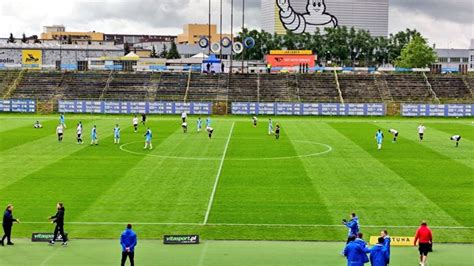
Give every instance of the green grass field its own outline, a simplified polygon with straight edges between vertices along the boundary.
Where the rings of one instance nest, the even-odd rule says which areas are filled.
[[[299,240],[342,241],[348,233],[340,221],[354,211],[360,216],[361,228],[366,236],[375,235],[382,229],[387,229],[392,236],[412,236],[421,220],[426,219],[433,230],[436,242],[474,243],[474,125],[471,119],[422,119],[427,128],[425,141],[419,142],[416,128],[421,119],[381,118],[297,118],[277,117],[273,119],[282,125],[281,140],[267,135],[267,118],[260,117],[258,128],[253,127],[249,117],[213,117],[214,136],[210,141],[205,132],[195,133],[195,117],[191,118],[189,134],[182,133],[179,117],[150,117],[149,123],[154,135],[152,151],[143,150],[145,127],[141,126],[138,133],[134,133],[129,116],[66,116],[67,127],[63,143],[58,143],[55,134],[58,116],[0,115],[0,207],[12,202],[15,206],[14,215],[23,221],[13,228],[13,237],[30,237],[32,232],[48,232],[54,229],[45,218],[55,213],[55,203],[62,200],[66,208],[66,229],[72,238],[118,238],[126,223],[133,223],[140,239],[159,239],[165,234],[200,234],[203,240]],[[85,145],[76,145],[75,126],[79,120],[84,124]],[[382,151],[377,150],[374,135],[378,128],[382,128],[386,137]],[[113,127],[117,122],[122,128],[121,145],[113,145]],[[99,146],[90,146],[90,129],[94,125],[98,126]],[[392,143],[388,128],[400,130],[399,143]],[[460,148],[455,148],[449,137],[459,133],[462,137]],[[35,120],[40,120],[45,128],[36,130],[31,126]]]

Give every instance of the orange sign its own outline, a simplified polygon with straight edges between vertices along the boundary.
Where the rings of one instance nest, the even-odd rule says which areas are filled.
[[[315,66],[315,56],[313,55],[267,55],[266,58],[267,64],[271,64],[273,68],[274,67],[293,67],[298,66],[301,64],[308,64],[310,68]]]
[[[272,55],[311,55],[313,54],[311,50],[271,50],[270,53]]]

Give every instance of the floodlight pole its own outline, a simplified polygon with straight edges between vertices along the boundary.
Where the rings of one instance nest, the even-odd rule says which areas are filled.
[[[233,51],[232,47],[234,43],[233,28],[233,12],[234,0],[231,0],[231,35],[232,43],[230,57],[230,69],[229,73],[232,74],[233,62]]]
[[[220,0],[220,41],[222,45],[223,29],[222,31],[223,23],[223,0]],[[221,47],[220,52],[220,57],[221,63],[222,65],[223,55],[223,47]]]
[[[209,4],[208,17],[209,18],[208,25],[208,37],[209,43],[208,48],[209,56],[211,53],[211,46],[212,42],[211,37],[211,0],[209,0]]]
[[[245,0],[242,0],[242,40],[241,40],[243,44],[245,38],[245,34],[244,30],[245,24]],[[242,56],[241,60],[242,60],[241,72],[242,74],[244,73],[244,69],[245,51],[245,46],[242,52]]]

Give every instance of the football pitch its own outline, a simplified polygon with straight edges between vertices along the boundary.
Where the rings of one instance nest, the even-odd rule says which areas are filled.
[[[427,220],[437,242],[474,243],[474,125],[472,119],[332,118],[307,118],[273,117],[274,122],[281,125],[283,131],[279,140],[267,134],[268,118],[260,117],[258,126],[254,128],[250,117],[212,117],[212,126],[215,130],[211,140],[206,132],[196,133],[196,117],[188,118],[190,127],[187,134],[182,133],[180,116],[150,116],[146,124],[153,130],[153,150],[143,150],[146,126],[140,125],[138,134],[133,131],[131,116],[66,115],[67,126],[63,143],[58,143],[55,132],[59,115],[0,115],[0,206],[14,203],[14,215],[23,222],[13,227],[13,237],[30,237],[32,232],[51,232],[53,228],[46,218],[54,214],[56,201],[64,202],[66,209],[66,230],[71,238],[116,239],[127,223],[132,223],[140,239],[159,239],[166,234],[199,234],[203,240],[287,240],[342,241],[348,233],[340,221],[354,211],[360,217],[361,229],[366,236],[378,235],[381,229],[387,229],[392,236],[413,236],[421,220]],[[84,145],[75,144],[76,125],[80,120],[84,126]],[[378,151],[374,137],[378,128],[383,130],[385,138],[382,150]],[[92,125],[97,125],[99,146],[89,146]],[[113,143],[113,128],[116,123],[121,126],[121,141],[119,145]],[[423,142],[418,140],[417,127],[421,121],[427,128]],[[397,144],[391,141],[390,127],[401,132]],[[456,134],[463,136],[457,149],[450,137]],[[39,119],[44,128],[33,130],[33,122]]]

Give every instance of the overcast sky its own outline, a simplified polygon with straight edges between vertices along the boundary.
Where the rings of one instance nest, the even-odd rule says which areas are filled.
[[[189,23],[207,23],[208,18],[207,11],[208,0],[20,0],[6,1],[0,0],[0,37],[7,37],[11,31],[18,37],[24,32],[28,35],[40,34],[44,25],[61,24],[65,25],[69,31],[97,31],[109,33],[169,34],[174,35],[182,32],[182,25]],[[474,36],[474,0],[390,0],[390,13],[389,32],[395,32],[408,28],[415,28],[428,38],[431,43],[436,43],[438,48],[468,48],[470,41]],[[260,0],[246,0],[246,26],[250,28],[259,28]],[[241,6],[242,0],[233,0],[236,6],[235,25],[241,25]],[[213,6],[213,23],[218,23],[219,0],[212,0]],[[226,15],[230,13],[230,0],[225,0],[224,11]],[[224,25],[230,25],[229,15],[224,16]],[[225,26],[224,30],[229,31],[231,26]]]

